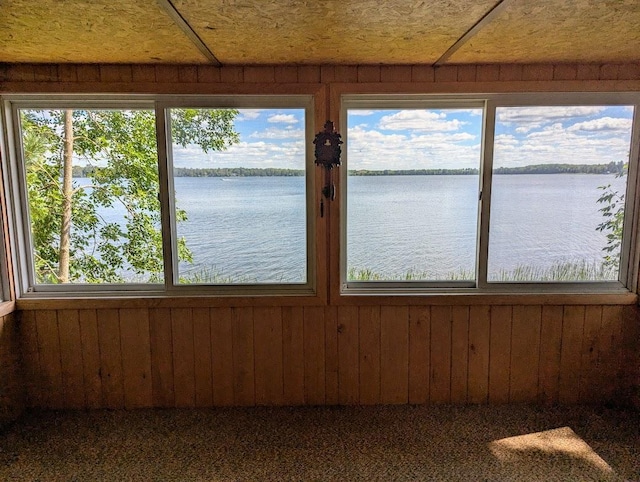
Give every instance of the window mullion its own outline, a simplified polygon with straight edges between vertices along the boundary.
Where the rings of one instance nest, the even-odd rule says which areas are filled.
[[[493,158],[495,130],[495,116],[496,110],[494,101],[488,100],[485,107],[485,114],[482,141],[481,183],[480,190],[479,210],[478,255],[477,254],[478,265],[477,279],[478,287],[483,289],[487,287],[489,236],[491,193]]]
[[[638,261],[640,257],[640,247],[638,241],[638,229],[640,210],[640,200],[636,197],[639,190],[640,155],[640,106],[635,104],[633,120],[633,126],[627,175],[628,176],[627,189],[625,195],[625,217],[623,225],[623,236],[621,248],[621,254],[619,280],[635,293],[638,289]],[[635,245],[635,249],[629,248]]]
[[[156,109],[156,129],[158,160],[159,190],[159,198],[161,210],[161,226],[163,245],[164,277],[165,289],[170,290],[174,283],[174,258],[173,241],[175,232],[172,211],[172,176],[169,175],[170,166],[172,165],[171,158],[171,151],[168,140],[170,137],[170,128],[168,116],[169,110],[157,104]]]

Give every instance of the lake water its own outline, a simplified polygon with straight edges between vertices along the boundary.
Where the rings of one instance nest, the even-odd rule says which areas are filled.
[[[347,266],[356,271],[368,269],[389,278],[402,277],[408,272],[419,273],[420,279],[446,279],[454,273],[473,277],[476,255],[478,200],[478,176],[365,176],[348,178]],[[220,281],[253,282],[301,282],[305,280],[306,248],[304,177],[239,177],[230,179],[214,178],[175,178],[177,205],[188,213],[188,221],[178,226],[178,235],[184,237],[195,258],[192,265],[180,264],[180,276],[221,276]],[[558,263],[571,262],[600,263],[607,236],[595,229],[602,219],[597,200],[602,191],[597,188],[610,183],[623,190],[625,181],[612,175],[548,174],[544,175],[500,175],[494,177],[491,222],[489,264],[490,278],[502,270],[509,271],[525,264],[546,268]]]

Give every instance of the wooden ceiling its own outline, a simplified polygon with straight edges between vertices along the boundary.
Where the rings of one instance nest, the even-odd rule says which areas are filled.
[[[0,63],[150,63],[227,65],[241,64],[448,64],[595,62],[640,62],[640,0],[267,0],[3,0],[0,4]]]

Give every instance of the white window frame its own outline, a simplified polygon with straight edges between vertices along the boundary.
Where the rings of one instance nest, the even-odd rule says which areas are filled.
[[[342,295],[382,295],[468,293],[512,293],[516,294],[557,293],[622,293],[637,290],[638,261],[640,257],[637,234],[638,212],[638,170],[640,143],[640,93],[552,93],[431,95],[427,94],[346,94],[341,96],[340,117],[340,128],[346,147],[343,151],[343,166],[341,176],[340,276],[341,290]],[[494,149],[495,115],[497,107],[552,106],[558,105],[634,105],[634,110],[625,198],[625,211],[619,275],[618,281],[550,282],[487,282],[493,155]],[[395,110],[405,108],[417,109],[469,107],[470,104],[477,108],[480,103],[484,103],[482,138],[482,154],[479,169],[480,178],[476,267],[474,281],[433,282],[428,281],[347,281],[347,206],[348,146],[347,113],[351,109]]]
[[[312,95],[281,95],[275,94],[253,95],[210,95],[204,96],[68,94],[64,95],[24,94],[2,95],[2,123],[5,127],[4,178],[9,208],[10,237],[13,241],[12,259],[17,298],[59,298],[83,296],[97,297],[162,296],[259,296],[264,295],[305,296],[316,295],[316,230],[314,213],[314,169],[312,144],[314,123],[314,99]],[[207,108],[296,108],[305,110],[306,272],[308,277],[305,283],[275,284],[179,285],[174,279],[177,272],[177,257],[175,253],[175,231],[173,183],[168,130],[169,122],[165,115],[169,109],[182,107]],[[159,185],[164,261],[164,283],[151,284],[127,283],[102,283],[36,284],[34,267],[26,183],[25,165],[22,158],[22,145],[19,110],[30,109],[146,109],[155,111]]]

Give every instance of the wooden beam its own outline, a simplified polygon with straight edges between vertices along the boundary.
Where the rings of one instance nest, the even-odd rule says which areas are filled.
[[[503,10],[508,2],[508,0],[500,0],[480,19],[462,36],[433,64],[435,67],[443,65],[450,57],[489,23]]]
[[[220,67],[221,63],[197,34],[176,8],[170,0],[157,0],[158,4],[165,10],[175,23],[185,34],[206,58],[210,60],[213,65]]]

